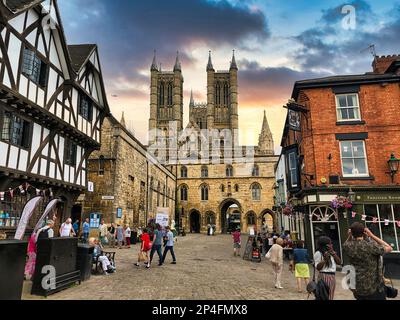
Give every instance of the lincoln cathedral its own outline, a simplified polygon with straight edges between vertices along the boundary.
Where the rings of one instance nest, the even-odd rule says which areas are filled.
[[[259,229],[261,225],[268,225],[271,230],[277,225],[272,211],[274,189],[274,168],[278,158],[274,154],[274,143],[265,112],[258,146],[240,146],[238,135],[239,126],[238,107],[238,97],[239,93],[238,76],[239,71],[234,52],[231,60],[229,70],[223,71],[215,71],[211,53],[206,67],[207,77],[207,103],[196,103],[191,95],[189,106],[189,122],[184,128],[183,117],[183,72],[178,54],[172,71],[165,71],[158,67],[156,55],[151,66],[151,83],[149,128],[150,134],[149,145],[154,144],[159,137],[155,133],[161,134],[167,150],[171,149],[172,140],[177,139],[177,153],[165,152],[163,156],[175,161],[165,163],[176,176],[176,206],[175,219],[181,228],[191,232],[206,232],[208,225],[215,225],[217,232],[226,233],[237,227],[241,227],[244,232],[248,232],[250,228]],[[207,130],[220,133],[211,138],[203,136]],[[155,150],[154,155],[159,155],[160,147]]]

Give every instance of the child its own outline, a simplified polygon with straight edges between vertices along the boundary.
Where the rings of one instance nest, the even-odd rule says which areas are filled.
[[[241,242],[241,235],[239,227],[232,235],[234,243],[234,256],[240,256]]]

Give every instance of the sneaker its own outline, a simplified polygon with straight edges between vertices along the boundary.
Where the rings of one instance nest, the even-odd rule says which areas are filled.
[[[103,275],[109,276],[109,274],[106,270],[105,272],[104,270]]]
[[[176,265],[177,263],[178,262],[174,261],[170,263]]]
[[[138,263],[133,264],[137,267],[140,267],[140,264]]]
[[[150,264],[147,264],[146,267],[148,269],[150,269]]]

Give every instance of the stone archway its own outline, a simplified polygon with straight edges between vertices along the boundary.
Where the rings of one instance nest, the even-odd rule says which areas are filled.
[[[190,231],[192,233],[200,233],[201,229],[201,215],[199,211],[197,210],[192,210],[189,215]]]
[[[276,232],[277,225],[276,214],[271,210],[267,209],[263,211],[260,216],[260,223],[261,227],[265,225],[269,226],[268,227],[268,231],[272,232],[273,231],[275,230]]]
[[[229,233],[233,231],[237,227],[241,228],[241,218],[243,211],[241,205],[237,200],[233,199],[226,199],[221,203],[219,207],[220,217],[220,224],[219,226],[221,233]]]

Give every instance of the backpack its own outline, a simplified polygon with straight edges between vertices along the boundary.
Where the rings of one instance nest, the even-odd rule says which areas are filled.
[[[330,289],[329,287],[324,280],[320,279],[317,284],[315,292],[314,292],[316,300],[323,301],[328,301],[329,299],[329,295]]]
[[[47,229],[42,229],[39,234],[38,236],[38,240],[47,239],[49,239],[49,233],[48,235],[49,228],[45,228]]]

